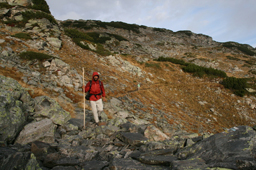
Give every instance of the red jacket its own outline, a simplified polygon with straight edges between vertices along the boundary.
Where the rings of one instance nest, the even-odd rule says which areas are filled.
[[[105,90],[102,82],[101,81],[101,85],[100,87],[99,79],[96,81],[94,81],[93,77],[97,75],[99,78],[99,74],[96,72],[94,72],[92,77],[92,81],[91,90],[90,87],[90,82],[87,83],[84,90],[85,92],[85,93],[89,91],[90,89],[90,94],[92,94],[90,98],[90,101],[96,101],[100,99],[102,98],[100,97],[105,97]],[[102,92],[102,93],[100,96],[99,94]]]

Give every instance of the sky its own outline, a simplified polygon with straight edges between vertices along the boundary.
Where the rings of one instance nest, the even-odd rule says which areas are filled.
[[[99,20],[104,22],[119,21],[131,24],[143,25],[148,27],[163,28],[174,31],[189,30],[197,34],[203,34],[212,37],[214,41],[221,42],[233,41],[243,44],[248,44],[255,48],[256,46],[256,0],[46,0],[50,8],[51,13],[56,19],[61,20],[73,19],[77,20],[81,19],[86,20]]]

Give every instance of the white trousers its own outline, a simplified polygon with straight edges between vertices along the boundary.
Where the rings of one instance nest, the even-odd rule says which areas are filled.
[[[91,106],[95,122],[98,123],[99,122],[99,118],[98,111],[100,112],[103,111],[103,104],[102,99],[100,99],[96,101],[90,101]]]

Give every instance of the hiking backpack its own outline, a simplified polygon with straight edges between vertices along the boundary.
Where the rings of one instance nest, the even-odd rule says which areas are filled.
[[[102,84],[100,80],[99,81],[99,82],[101,93],[97,94],[90,94],[91,87],[92,83],[91,79],[89,82],[90,82],[90,86],[89,90],[86,95],[85,98],[86,100],[90,100],[91,95],[95,95],[95,97],[98,95],[102,95],[102,89],[101,91]]]

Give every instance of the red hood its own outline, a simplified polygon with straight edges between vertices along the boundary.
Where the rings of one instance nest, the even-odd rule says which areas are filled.
[[[96,76],[100,77],[98,73],[99,72],[94,72],[92,76],[92,80],[94,80],[93,77]]]

